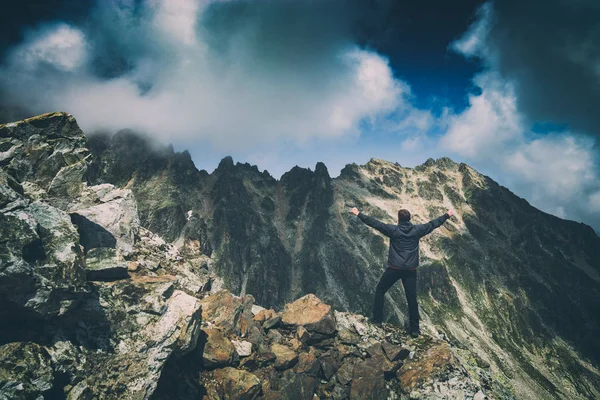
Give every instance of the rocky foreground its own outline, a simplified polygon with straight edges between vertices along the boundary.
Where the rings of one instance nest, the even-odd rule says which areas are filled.
[[[85,137],[70,114],[54,113],[0,127],[0,327],[0,399],[179,399],[298,399],[475,398],[512,398],[511,392],[490,373],[488,363],[451,344],[437,331],[412,340],[399,327],[371,325],[362,315],[337,312],[310,293],[276,311],[255,305],[252,295],[235,296],[222,288],[223,282],[214,274],[212,260],[203,253],[199,241],[189,240],[177,247],[141,226],[136,200],[131,191],[108,184],[87,185],[88,153]]]

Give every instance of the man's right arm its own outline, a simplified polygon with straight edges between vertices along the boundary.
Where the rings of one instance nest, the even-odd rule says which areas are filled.
[[[359,210],[355,207],[350,211],[356,216],[367,225],[376,229],[388,237],[392,234],[394,230],[394,226],[383,223],[374,218],[367,215],[363,213],[358,211]]]

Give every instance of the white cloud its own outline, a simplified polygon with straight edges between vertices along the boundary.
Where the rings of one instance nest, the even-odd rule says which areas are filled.
[[[491,3],[486,3],[477,10],[477,18],[476,20],[462,37],[451,43],[450,48],[466,57],[489,57],[489,50],[486,46],[486,40],[489,33],[489,25],[491,21],[493,12]]]
[[[570,135],[560,134],[562,135],[549,135],[523,143],[516,147],[511,155],[508,151],[504,156],[507,166],[514,174],[519,176],[525,181],[535,183],[533,190],[537,201],[541,201],[548,196],[558,203],[567,203],[579,195],[585,192],[585,188],[599,182],[595,172],[594,155],[590,150],[590,140],[586,140]]]
[[[590,214],[591,213],[600,213],[600,190],[599,190],[589,196],[588,205]]]
[[[44,30],[41,34],[32,39],[29,43],[16,49],[13,54],[13,58],[15,61],[15,68],[24,68],[29,71],[37,68],[43,64],[49,64],[63,71],[73,71],[82,67],[87,60],[87,45],[84,33],[80,30],[65,24],[60,24],[48,30]]]
[[[483,90],[480,95],[469,95],[469,107],[463,112],[457,115],[449,116],[448,121],[449,126],[447,132],[439,143],[443,148],[466,157],[475,158],[483,158],[514,141],[519,140],[524,131],[522,118],[517,110],[517,101],[511,84],[501,80],[497,74],[491,73],[482,73],[475,78],[474,83]]]
[[[490,25],[493,16],[490,2],[480,10],[478,19],[464,35],[451,45],[452,49],[468,57],[482,57],[487,69],[474,77],[474,84],[480,89],[480,93],[469,95],[469,106],[461,113],[449,115],[447,132],[440,138],[439,148],[471,164],[476,168],[483,169],[521,196],[527,198],[534,206],[563,218],[579,220],[600,228],[599,210],[600,206],[600,161],[594,149],[593,139],[568,131],[540,134],[531,131],[531,122],[518,107],[519,103],[513,82],[504,78],[499,72],[494,52],[487,43]]]
[[[136,15],[128,5],[102,8],[96,17],[97,29],[106,29],[127,52],[136,55],[126,63],[128,71],[111,79],[97,76],[91,65],[87,64],[86,48],[98,51],[97,32],[88,32],[88,37],[77,28],[61,24],[50,30],[40,30],[23,43],[4,67],[0,67],[0,85],[20,103],[38,112],[60,109],[72,113],[86,132],[100,129],[117,130],[126,127],[140,130],[164,141],[189,141],[205,139],[217,146],[234,150],[263,143],[286,140],[303,143],[314,138],[357,136],[363,121],[375,121],[400,107],[411,108],[402,98],[411,90],[406,84],[394,78],[387,59],[373,52],[361,49],[336,37],[315,38],[293,31],[266,44],[260,34],[266,27],[259,25],[276,22],[250,19],[227,30],[224,40],[211,27],[199,26],[208,3],[197,0],[156,0],[143,3],[147,9]],[[23,53],[34,57],[32,63],[43,60],[60,66],[61,74],[46,70],[22,73],[19,63]],[[326,52],[311,54],[322,46],[328,47]],[[287,58],[300,56],[296,63]],[[118,47],[107,51],[119,54]],[[281,48],[282,53],[269,53]]]
[[[159,28],[163,30],[177,40],[187,45],[191,45],[196,43],[196,23],[199,11],[201,7],[202,0],[153,0],[149,3],[157,10],[155,17],[155,22]]]

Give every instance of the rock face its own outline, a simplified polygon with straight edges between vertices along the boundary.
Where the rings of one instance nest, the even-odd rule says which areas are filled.
[[[109,182],[121,187],[127,183],[140,202],[140,223],[183,247],[210,250],[217,273],[222,276],[226,288],[239,295],[251,294],[261,306],[282,310],[284,305],[310,292],[337,309],[370,315],[374,289],[385,265],[387,240],[346,212],[349,205],[355,205],[369,215],[394,224],[399,206],[410,209],[415,223],[427,222],[453,207],[457,215],[422,241],[418,283],[420,304],[425,323],[476,352],[496,374],[502,374],[519,395],[567,393],[571,396],[593,397],[600,389],[600,336],[590,333],[600,330],[600,239],[590,227],[544,214],[497,183],[469,167],[446,158],[432,159],[414,168],[404,168],[398,164],[374,159],[363,165],[350,164],[334,179],[320,162],[314,170],[295,167],[278,180],[248,164],[236,163],[226,157],[212,174],[195,169],[187,153],[173,153],[172,149],[152,150],[148,142],[128,131],[109,138],[96,137],[91,148],[96,183]],[[403,290],[397,284],[389,293],[385,314],[391,323],[401,324],[407,313]]]
[[[136,201],[131,191],[106,184],[88,187],[85,179],[89,161],[85,138],[71,115],[56,112],[0,127],[0,303],[0,399],[45,398],[89,399],[94,398],[149,398],[155,390],[165,364],[171,357],[181,357],[195,349],[199,337],[202,310],[199,295],[213,278],[206,269],[196,268],[206,256],[196,254],[184,261],[176,248],[140,227]],[[152,269],[138,267],[147,259],[160,259],[160,267]],[[129,263],[139,266],[129,270]]]
[[[544,214],[468,166],[447,159],[431,160],[413,169],[379,160],[348,166],[333,180],[322,162],[313,170],[296,167],[277,180],[253,166],[224,159],[212,174],[196,170],[188,153],[154,148],[148,141],[127,130],[111,137],[95,136],[87,140],[71,115],[57,112],[0,127],[0,397],[13,398],[257,398],[286,399],[395,397],[398,393],[415,398],[593,398],[599,395],[600,325],[600,240],[591,228]],[[422,242],[418,285],[425,335],[414,340],[405,336],[402,329],[373,326],[357,313],[370,313],[374,286],[382,273],[387,248],[385,239],[345,212],[349,204],[392,224],[399,204],[411,209],[414,222],[424,222],[453,207],[458,215]],[[389,321],[400,325],[407,311],[401,287],[391,289],[386,311]],[[207,331],[220,335],[209,343]],[[217,360],[207,370],[204,359]]]

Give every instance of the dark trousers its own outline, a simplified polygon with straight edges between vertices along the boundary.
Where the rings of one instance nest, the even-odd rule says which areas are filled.
[[[395,282],[401,279],[405,290],[408,305],[409,315],[409,325],[411,331],[419,331],[419,316],[417,300],[417,270],[399,270],[387,268],[381,278],[376,288],[373,310],[373,321],[380,322],[383,320],[383,313],[384,295]]]

